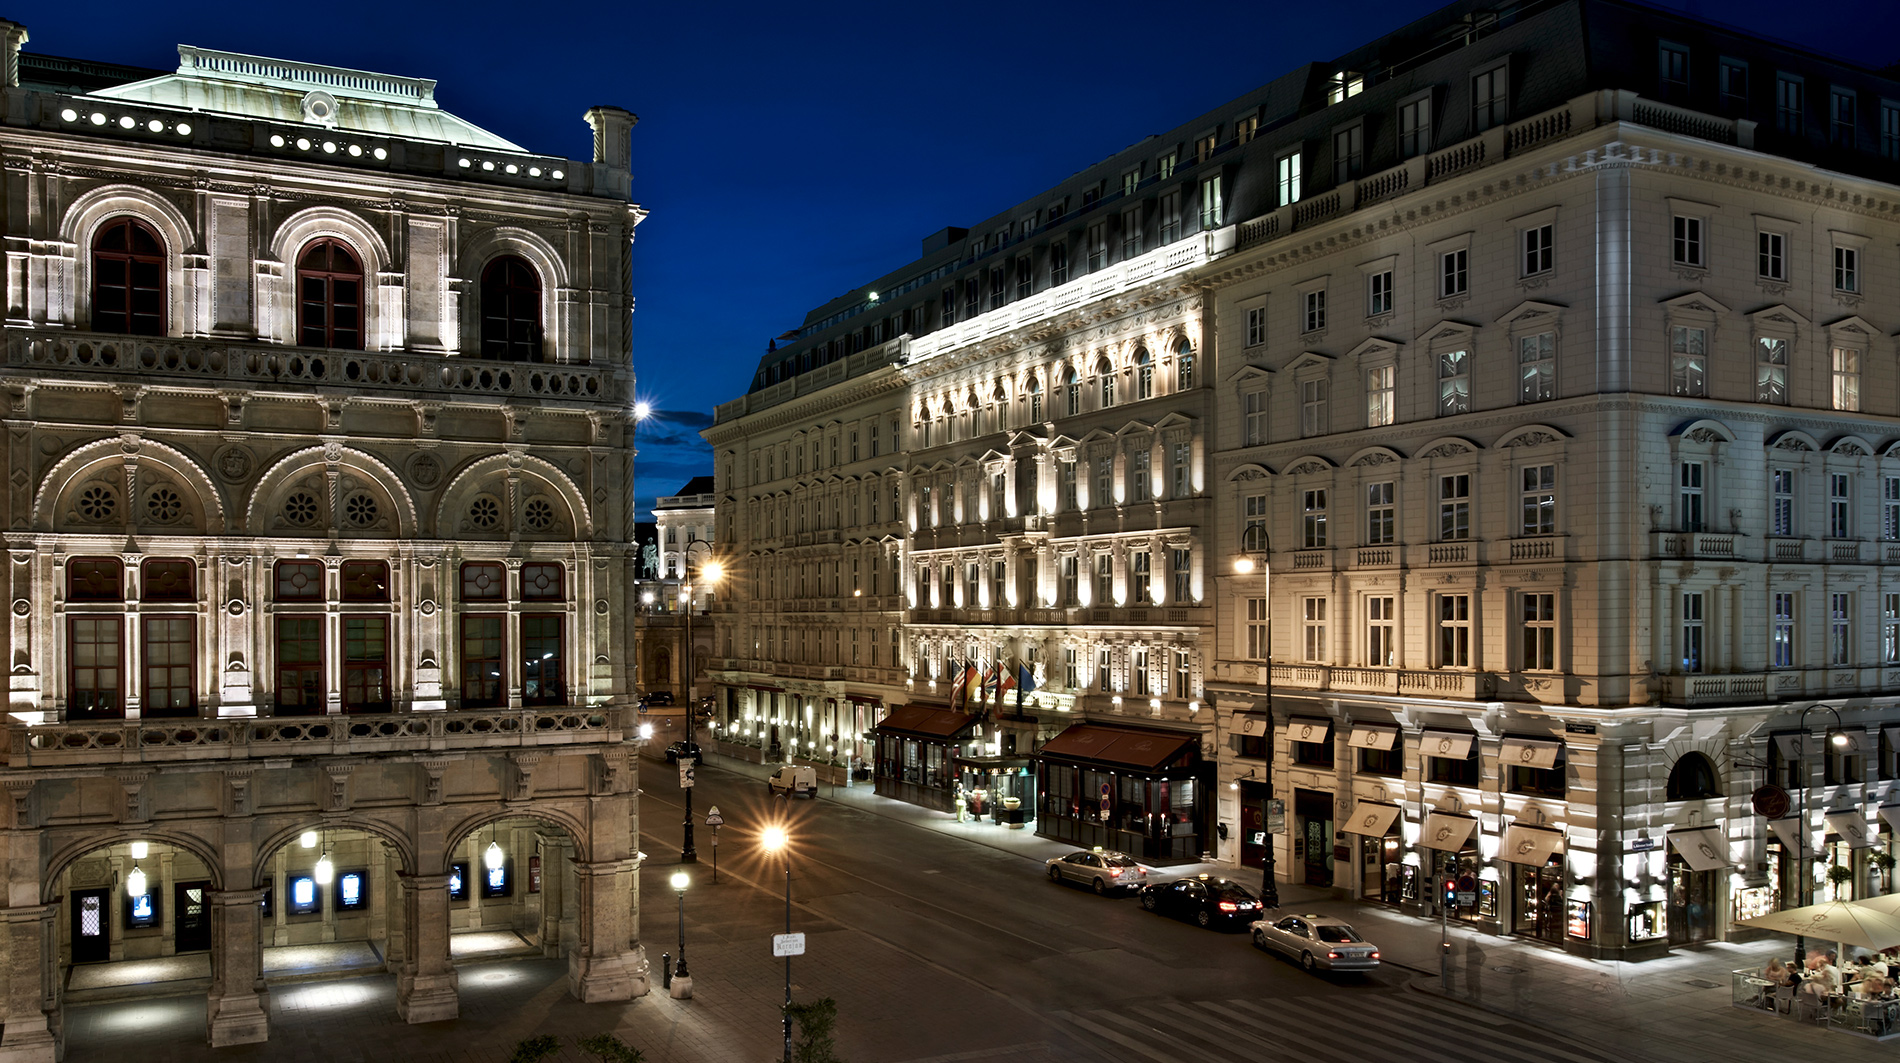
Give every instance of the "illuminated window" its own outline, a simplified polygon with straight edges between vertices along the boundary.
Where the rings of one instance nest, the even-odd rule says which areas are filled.
[[[156,336],[165,336],[167,319],[166,250],[156,231],[142,221],[123,216],[112,219],[98,230],[93,242],[93,330],[98,332]]]
[[[483,271],[480,284],[481,310],[480,352],[483,358],[517,361],[541,361],[543,356],[542,291],[539,275],[524,259],[514,255],[503,255],[490,262]]]
[[[128,929],[154,928],[160,924],[156,894],[149,890],[145,894],[135,897],[129,897],[125,921]]]
[[[314,877],[307,875],[293,877],[289,883],[289,892],[290,902],[288,911],[292,914],[311,914],[320,910],[320,897]]]
[[[335,239],[326,238],[313,241],[302,253],[297,264],[299,343],[304,346],[361,350],[363,346],[362,298],[363,270],[357,258],[348,246]]]
[[[367,909],[369,903],[366,872],[360,871],[339,872],[336,879],[336,908],[340,911],[354,911]]]

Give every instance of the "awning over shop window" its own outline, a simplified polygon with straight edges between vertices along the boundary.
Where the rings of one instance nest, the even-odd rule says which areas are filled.
[[[893,709],[874,729],[879,734],[897,734],[946,741],[953,741],[965,738],[977,722],[977,716],[924,705],[910,704]]]
[[[1786,733],[1772,736],[1779,752],[1782,757],[1792,759],[1800,757],[1803,753],[1803,741],[1804,735],[1797,733]]]
[[[1545,865],[1563,841],[1563,834],[1556,830],[1514,823],[1506,828],[1503,844],[1499,855],[1506,861],[1534,866]]]
[[[1879,808],[1879,817],[1885,821],[1893,833],[1900,834],[1900,805],[1886,805]]]
[[[1548,770],[1554,767],[1564,743],[1553,740],[1511,737],[1504,737],[1499,765],[1525,767]]]
[[[1199,735],[1118,728],[1089,724],[1078,724],[1070,727],[1044,745],[1036,756],[1040,759],[1077,760],[1103,762],[1153,770],[1175,759],[1199,742]]]
[[[1900,749],[1900,726],[1884,727],[1883,732],[1889,745]]]
[[[1825,813],[1824,819],[1829,831],[1837,834],[1853,848],[1864,848],[1873,846],[1876,840],[1873,832],[1863,814],[1858,810],[1843,810]]]
[[[1390,803],[1370,801],[1359,801],[1342,827],[1345,832],[1371,837],[1382,837],[1387,834],[1400,812],[1399,806]]]
[[[1668,834],[1669,845],[1696,871],[1708,871],[1731,866],[1729,843],[1723,827],[1713,826],[1684,830],[1673,831]]]
[[[1250,714],[1240,714],[1235,717],[1235,729],[1238,734],[1245,736],[1264,736],[1268,733],[1270,726],[1270,718],[1264,715]]]
[[[1290,741],[1311,744],[1322,744],[1329,738],[1331,724],[1328,720],[1321,718],[1295,716],[1289,719],[1285,733]]]
[[[1387,751],[1393,749],[1399,734],[1399,728],[1390,726],[1368,725],[1355,725],[1351,733],[1350,744],[1353,748]]]
[[[1469,816],[1434,811],[1427,814],[1419,841],[1419,845],[1437,850],[1454,852],[1462,849],[1476,828],[1477,821]]]
[[[871,704],[881,704],[883,700],[880,696],[876,695],[851,692],[845,693],[845,699],[851,702]]]
[[[1475,740],[1475,735],[1471,733],[1429,730],[1422,733],[1420,751],[1423,755],[1460,760],[1468,758]]]
[[[1768,823],[1769,828],[1784,847],[1800,855],[1812,852],[1812,842],[1804,843],[1801,838],[1802,820],[1798,817],[1789,817],[1783,819],[1773,820]]]

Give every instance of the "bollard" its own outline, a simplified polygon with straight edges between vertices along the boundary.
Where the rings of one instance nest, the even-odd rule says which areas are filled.
[[[670,954],[662,953],[662,989],[670,989],[673,977],[673,966],[671,962]]]

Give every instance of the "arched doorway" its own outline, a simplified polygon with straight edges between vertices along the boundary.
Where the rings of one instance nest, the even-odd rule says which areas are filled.
[[[98,847],[74,858],[58,873],[51,892],[62,908],[56,922],[59,979],[70,991],[123,986],[136,987],[157,981],[208,978],[212,936],[211,899],[216,877],[206,858],[188,848],[159,840],[125,840]]]
[[[350,826],[314,825],[291,833],[264,853],[258,867],[261,969],[264,979],[332,975],[339,977],[398,968],[404,957],[399,874],[405,870],[401,853],[380,834]]]
[[[450,959],[460,962],[513,955],[566,956],[579,942],[579,910],[576,871],[576,845],[570,833],[547,819],[513,815],[472,828],[447,850]]]

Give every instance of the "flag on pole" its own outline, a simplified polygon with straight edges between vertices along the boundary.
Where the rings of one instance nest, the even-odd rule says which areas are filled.
[[[981,676],[974,661],[966,662],[962,682],[964,693],[964,703],[965,711],[968,711],[969,697],[971,690],[978,687],[981,682]]]
[[[1032,669],[1026,664],[1019,661],[1016,678],[1019,704],[1022,697],[1032,692],[1038,688],[1037,684],[1034,679]]]
[[[948,687],[946,692],[952,709],[956,705],[958,694],[962,684],[963,674],[961,666],[952,660],[946,663],[945,679]]]

